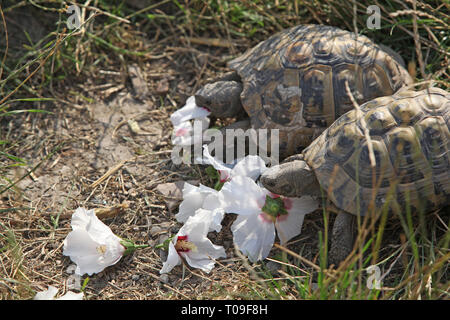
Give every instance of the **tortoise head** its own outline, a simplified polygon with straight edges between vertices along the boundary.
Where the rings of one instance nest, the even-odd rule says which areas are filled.
[[[239,114],[239,112],[243,110],[240,99],[240,95],[242,91],[243,87],[241,83],[236,81],[218,81],[213,83],[207,84],[196,92],[195,97],[196,104],[197,106],[206,108],[210,110],[214,116],[223,118],[224,117],[233,117]]]
[[[306,162],[302,160],[295,160],[290,162],[285,163],[272,167],[264,172],[260,179],[261,182],[265,188],[274,193],[288,197],[300,197],[306,195],[316,196],[320,195],[320,187],[318,182],[312,169],[308,166]]]

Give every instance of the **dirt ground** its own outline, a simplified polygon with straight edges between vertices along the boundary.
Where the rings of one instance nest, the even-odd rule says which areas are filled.
[[[206,68],[212,61],[225,61],[229,53],[221,48],[195,47],[173,47],[168,45],[143,65],[133,64],[124,68],[120,65],[110,65],[107,70],[100,70],[97,79],[89,79],[65,89],[85,97],[74,101],[36,102],[34,108],[50,111],[54,114],[20,116],[9,120],[7,134],[20,144],[20,155],[31,164],[25,168],[20,167],[9,172],[9,178],[14,179],[32,172],[14,186],[14,191],[3,194],[0,204],[0,208],[19,208],[2,216],[2,222],[14,229],[15,234],[21,244],[19,265],[2,260],[2,265],[10,267],[4,272],[11,277],[17,272],[27,285],[4,288],[6,297],[12,293],[31,298],[32,292],[45,290],[49,284],[67,291],[72,272],[69,267],[72,263],[69,258],[62,255],[63,241],[70,231],[70,218],[76,207],[95,208],[109,208],[122,205],[124,209],[114,216],[102,219],[117,235],[150,246],[122,259],[119,263],[90,278],[85,290],[86,298],[93,299],[168,299],[228,298],[245,297],[252,289],[250,274],[255,271],[237,255],[233,247],[230,229],[233,217],[227,215],[220,233],[210,233],[213,243],[226,247],[227,258],[220,261],[210,274],[177,266],[168,276],[158,274],[167,252],[152,248],[177,232],[181,226],[175,219],[184,181],[208,183],[208,178],[203,174],[200,166],[173,165],[170,159],[172,126],[169,119],[171,113],[182,105],[199,84],[199,77],[206,77]],[[136,132],[129,124],[130,119],[137,122],[141,131]],[[115,170],[100,183],[92,185],[111,169]],[[58,219],[56,229],[53,219]]]
[[[238,50],[243,53],[249,45],[247,40],[237,41],[232,49],[219,45],[204,45],[183,40],[181,32],[175,32],[173,38],[146,37],[133,29],[121,36],[135,37],[141,43],[142,49],[152,47],[151,55],[126,63],[106,58],[96,70],[95,77],[67,79],[51,88],[56,101],[31,102],[33,108],[48,111],[52,114],[29,113],[1,120],[2,136],[14,141],[21,152],[15,155],[28,161],[27,167],[14,167],[6,173],[11,181],[26,175],[15,187],[1,195],[0,208],[15,208],[2,213],[1,222],[14,230],[15,240],[20,246],[16,254],[2,257],[0,263],[1,273],[10,279],[16,279],[17,283],[5,283],[0,289],[2,298],[32,298],[35,292],[47,289],[49,285],[59,288],[61,292],[68,290],[70,258],[62,255],[63,241],[70,231],[70,217],[77,207],[93,208],[108,208],[122,206],[118,213],[102,219],[116,235],[150,246],[122,259],[116,264],[90,277],[85,290],[87,299],[217,299],[268,298],[262,265],[251,265],[234,250],[230,228],[234,215],[226,215],[221,233],[211,232],[209,236],[213,243],[225,247],[228,258],[220,260],[210,274],[177,266],[167,275],[158,274],[167,253],[154,247],[178,232],[181,225],[174,219],[180,199],[182,184],[186,181],[211,185],[212,181],[205,175],[203,166],[174,165],[170,159],[172,126],[169,119],[171,113],[178,108],[204,83],[226,71],[225,61]],[[318,264],[318,233],[323,230],[323,218],[320,210],[305,217],[302,234],[291,240],[287,248]],[[269,259],[263,265],[280,279],[286,276],[281,267]],[[399,248],[403,242],[396,236],[385,239],[384,248]],[[295,288],[284,287],[286,299],[296,298]],[[387,225],[386,233],[399,231],[398,222]],[[301,269],[309,267],[292,257],[288,258]],[[274,248],[269,258],[280,258],[280,251]],[[134,119],[138,124],[140,131],[130,124]],[[40,38],[42,33],[30,36]]]

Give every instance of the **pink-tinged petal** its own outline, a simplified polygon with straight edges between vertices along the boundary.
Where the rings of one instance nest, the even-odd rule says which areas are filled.
[[[234,168],[232,169],[231,174],[231,179],[235,176],[245,176],[250,178],[255,181],[267,168],[263,159],[258,156],[250,155],[238,161]]]
[[[203,140],[203,133],[208,127],[210,122],[209,118],[200,118],[194,120],[192,124],[191,121],[182,122],[174,127],[171,139],[172,144],[184,146],[188,145],[197,144],[201,144]]]
[[[275,225],[280,242],[283,245],[287,243],[291,239],[296,236],[300,234],[304,218],[304,214],[290,214],[282,216],[276,219]]]
[[[170,241],[167,259],[164,263],[162,269],[160,270],[160,274],[167,273],[171,271],[174,267],[182,263],[179,255],[176,250],[174,244]],[[174,239],[176,240],[176,236]]]
[[[286,243],[291,239],[296,236],[300,234],[304,218],[305,215],[317,209],[318,207],[317,201],[312,198],[308,196],[306,196],[299,198],[284,198],[285,207],[288,211],[288,215],[282,215],[277,218],[275,224],[278,236],[282,245]]]
[[[214,260],[227,256],[223,247],[215,245],[205,236],[200,236],[205,230],[204,226],[198,226],[198,228],[191,229],[187,240],[193,243],[196,249],[180,253],[181,256],[185,258],[186,262],[192,267],[201,269],[205,272],[209,273],[215,264]],[[199,225],[200,224],[210,224],[210,214],[205,210],[199,212],[195,217],[189,219],[188,223]]]
[[[275,236],[275,230],[273,222],[269,222],[261,218],[259,214],[255,215],[243,216],[239,215],[231,227],[234,242],[241,252],[247,256],[251,262],[265,259],[269,254],[274,242]]]
[[[189,265],[195,268],[199,268],[206,272],[210,272],[210,271],[214,265],[214,259],[218,259],[220,257],[226,257],[223,247],[214,245],[207,237],[207,235],[212,219],[211,212],[203,209],[199,209],[194,216],[190,217],[175,236],[174,241],[181,239],[188,242],[190,245],[184,245],[188,250],[179,251],[178,254],[185,259]]]
[[[291,202],[291,208],[285,208],[290,212],[288,213],[307,214],[313,212],[318,209],[318,201],[310,196],[303,196],[300,198],[285,198],[285,200],[289,199]]]
[[[187,99],[185,106],[179,109],[171,115],[170,119],[173,125],[176,126],[183,122],[193,119],[203,118],[207,117],[211,112],[205,108],[199,107],[195,104],[195,98],[196,97],[192,96]]]
[[[223,183],[229,180],[230,178],[230,170],[225,171],[221,170],[218,170],[219,175],[219,179],[221,183]]]
[[[178,137],[184,136],[188,134],[189,132],[190,131],[186,128],[177,128],[175,131],[175,136]]]
[[[171,141],[173,145],[191,145],[192,143],[192,137],[193,129],[192,124],[188,121],[184,122],[183,122],[176,126],[174,128],[172,136]]]
[[[257,185],[252,179],[248,177],[236,176],[230,181],[224,184],[220,192],[225,212],[247,215],[254,215],[259,214],[264,203],[265,197],[268,191]]]

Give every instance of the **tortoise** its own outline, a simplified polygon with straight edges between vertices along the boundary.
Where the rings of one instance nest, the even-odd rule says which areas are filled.
[[[228,67],[233,71],[225,74],[212,83],[207,84],[195,93],[196,105],[210,109],[214,117],[240,117],[248,115],[250,119],[241,123],[256,129],[279,129],[279,154],[282,158],[297,153],[305,147],[338,117],[354,107],[344,85],[347,80],[353,95],[359,104],[381,96],[391,95],[403,86],[413,83],[400,56],[388,48],[379,46],[366,37],[334,27],[322,25],[300,25],[277,33],[228,63]]]
[[[357,215],[364,216],[381,208],[390,214],[410,212],[425,213],[450,205],[450,93],[438,88],[430,88],[420,91],[403,89],[391,96],[377,98],[362,105],[359,114],[357,108],[341,116],[300,154],[289,157],[280,164],[272,167],[261,176],[260,180],[263,186],[275,193],[291,197],[298,197],[304,195],[324,196],[338,209],[332,232],[329,262],[336,265],[346,258],[353,248]],[[369,143],[373,146],[372,153],[376,166],[371,165]],[[370,141],[366,139],[365,132],[369,135]]]

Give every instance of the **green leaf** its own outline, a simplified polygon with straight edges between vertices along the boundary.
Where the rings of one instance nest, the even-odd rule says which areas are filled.
[[[24,159],[14,156],[4,152],[0,151],[0,155],[2,155],[10,159],[11,160],[19,162],[24,164],[27,162]]]
[[[149,245],[136,245],[133,241],[126,239],[122,239],[120,242],[121,245],[125,247],[126,250],[125,251],[123,255],[124,256],[128,255],[132,253],[138,249],[145,248],[149,247]]]
[[[155,246],[155,248],[160,249],[164,249],[162,250],[168,251],[169,247],[169,243],[172,242],[172,241],[175,236],[175,235],[171,237],[170,237],[167,239],[162,243]]]
[[[220,179],[220,176],[217,170],[212,166],[208,166],[205,170],[205,171],[210,178],[214,180],[216,179]]]
[[[28,112],[33,113],[40,113],[53,114],[53,112],[45,111],[46,110],[33,109],[29,109],[27,110],[16,110],[5,112],[0,114],[0,116],[5,116],[22,113]]]
[[[81,288],[80,291],[84,292],[85,289],[90,279],[89,277],[86,277],[84,280]]]

